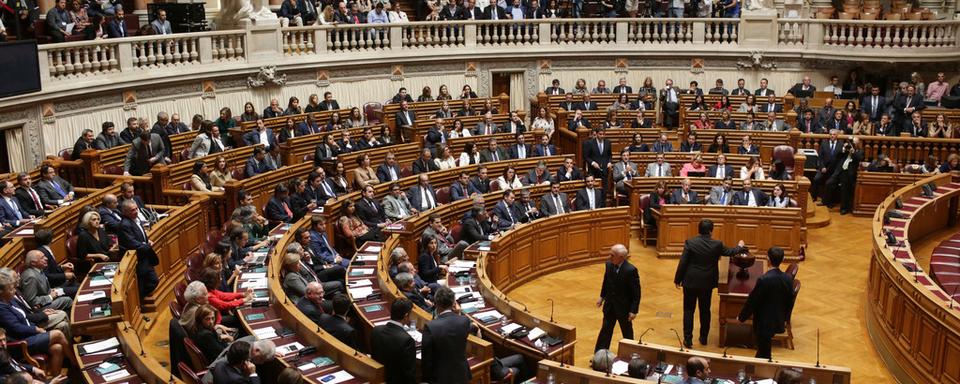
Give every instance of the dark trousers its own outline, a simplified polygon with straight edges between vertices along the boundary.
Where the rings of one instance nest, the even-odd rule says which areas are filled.
[[[852,176],[842,174],[837,177],[839,186],[839,193],[840,207],[841,211],[852,212],[855,189],[856,178]]]
[[[757,351],[755,357],[759,358],[763,358],[770,359],[772,355],[772,335],[767,335],[759,333],[755,333]]]
[[[824,204],[826,204],[828,198],[827,196],[829,191],[824,192],[825,186],[831,174],[821,172],[818,170],[812,182],[810,188],[810,192],[811,196],[815,201],[823,193],[824,197]]]
[[[617,314],[612,311],[604,311],[604,315],[601,328],[598,337],[595,347],[595,351],[602,349],[609,349],[613,333],[613,329],[616,323],[619,323],[622,335],[624,339],[633,339],[633,329],[632,324],[627,313],[623,313],[622,315]]]
[[[679,104],[672,102],[663,102],[664,122],[664,126],[668,127],[673,128],[677,127],[679,117],[678,112]]]
[[[332,265],[325,268],[321,267],[313,269],[318,279],[322,282],[343,281],[346,275],[346,269],[341,265]]]
[[[148,262],[137,262],[136,271],[138,282],[139,295],[141,300],[141,305],[145,297],[149,296],[156,288],[159,282],[159,280],[153,265]]]
[[[700,329],[700,339],[704,340],[707,339],[710,330],[711,318],[711,310],[712,288],[706,289],[692,289],[683,287],[683,332],[685,341],[692,340],[693,330],[693,317],[695,309],[699,309]]]
[[[515,382],[524,371],[525,363],[523,356],[519,354],[514,354],[500,358],[496,358],[495,357],[490,369],[491,375],[491,379],[498,381],[504,379],[511,371],[514,375]]]

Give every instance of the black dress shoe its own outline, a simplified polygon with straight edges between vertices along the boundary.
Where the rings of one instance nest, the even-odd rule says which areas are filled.
[[[687,339],[685,340],[684,341],[684,346],[689,349],[690,348],[692,348],[693,342],[692,344],[692,339]]]
[[[700,337],[702,338],[699,338],[699,343],[702,345],[707,345],[707,343],[708,339],[704,337]]]

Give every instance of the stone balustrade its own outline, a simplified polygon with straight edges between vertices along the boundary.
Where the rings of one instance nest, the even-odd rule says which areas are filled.
[[[880,21],[759,18],[755,16],[742,19],[699,18],[695,19],[560,19],[435,22],[391,24],[329,25],[303,27],[255,26],[248,29],[102,40],[43,45],[38,48],[44,92],[57,92],[81,85],[78,80],[91,80],[109,76],[115,81],[142,77],[142,70],[170,70],[174,76],[183,68],[190,68],[190,75],[213,74],[224,70],[224,63],[235,63],[229,68],[251,70],[264,65],[343,63],[374,58],[398,61],[421,58],[427,52],[434,58],[462,59],[478,56],[540,57],[544,54],[577,55],[627,55],[640,52],[649,56],[722,54],[747,56],[752,51],[761,50],[772,58],[778,55],[824,57],[839,60],[912,60],[957,61],[960,57],[960,21]]]

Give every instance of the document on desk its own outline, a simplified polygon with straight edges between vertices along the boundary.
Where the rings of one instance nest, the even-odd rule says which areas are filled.
[[[258,339],[270,339],[275,338],[278,336],[274,327],[270,326],[271,327],[266,327],[258,329],[254,329],[253,332]]]
[[[94,291],[93,293],[77,295],[77,301],[81,303],[85,302],[92,301],[99,298],[104,298],[107,296],[105,291]]]
[[[518,324],[512,322],[502,327],[501,330],[504,333],[510,334],[511,333],[515,330],[521,328],[522,326]]]
[[[267,277],[265,272],[248,272],[240,274],[242,275],[240,277],[242,281],[243,280],[263,279]]]
[[[285,356],[289,354],[294,353],[304,348],[304,345],[298,342],[294,342],[276,347],[276,351]]]
[[[102,279],[92,279],[90,282],[90,286],[93,287],[107,286],[112,284],[112,279],[104,278]]]
[[[471,292],[472,290],[471,286],[467,285],[463,285],[461,286],[453,287],[449,288],[456,294],[459,294]]]
[[[373,268],[354,268],[350,270],[350,276],[358,276],[371,275],[375,272]]]
[[[464,268],[469,268],[467,269],[474,268],[476,264],[476,262],[475,261],[467,260],[457,260],[451,263],[452,268],[453,267]]]
[[[109,349],[116,349],[119,345],[119,340],[115,337],[114,337],[100,341],[91,343],[80,346],[80,350],[81,354],[90,354],[100,352]]]
[[[372,286],[372,281],[369,279],[363,279],[361,280],[354,281],[348,282],[349,289],[350,288],[356,288]]]
[[[124,369],[108,374],[102,376],[103,380],[106,382],[112,381],[126,377],[131,376],[131,374],[125,369]]]
[[[373,287],[361,287],[353,288],[351,287],[349,291],[351,296],[355,300],[364,299],[373,293]]]
[[[357,261],[370,262],[377,261],[378,257],[377,255],[357,255],[356,257]]]
[[[383,246],[370,246],[362,250],[362,252],[369,253],[378,253],[381,251],[382,247]]]
[[[626,373],[627,373],[629,364],[628,362],[620,360],[614,362],[611,368],[611,373],[615,374],[616,375],[622,375]]]
[[[325,375],[317,379],[319,382],[325,384],[335,384],[348,381],[354,378],[351,374],[343,370],[341,370],[331,374]]]
[[[256,279],[244,281],[241,284],[240,288],[243,289],[251,288],[254,289],[262,289],[267,288],[268,284],[267,279],[263,278],[264,279]]]
[[[534,328],[528,332],[528,338],[531,342],[536,340],[545,335],[547,333],[538,327],[536,327]]]

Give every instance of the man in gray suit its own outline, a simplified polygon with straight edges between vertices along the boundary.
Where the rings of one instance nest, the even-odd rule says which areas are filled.
[[[707,203],[711,205],[731,205],[735,193],[732,190],[732,176],[726,176],[723,180],[720,186],[712,187],[709,193]]]
[[[23,294],[24,299],[32,306],[36,308],[61,310],[69,311],[72,304],[73,299],[65,294],[64,289],[51,289],[49,282],[46,276],[43,272],[47,266],[47,259],[43,253],[37,250],[32,250],[27,252],[25,261],[26,267],[21,276],[20,289]]]
[[[493,122],[492,118],[492,113],[488,111],[484,116],[484,121],[480,122],[474,130],[473,135],[489,135],[499,133],[497,125]]]
[[[620,161],[613,164],[613,178],[617,192],[622,194],[626,194],[626,189],[625,184],[631,182],[629,181],[638,176],[637,168],[636,164],[629,159],[630,152],[625,149],[621,151],[620,157]]]
[[[170,22],[167,19],[166,15],[166,11],[161,9],[157,13],[157,18],[152,21],[151,25],[155,30],[157,35],[168,35],[173,33]]]
[[[410,203],[405,193],[403,192],[399,183],[396,182],[391,185],[391,193],[383,199],[381,203],[385,214],[388,219],[392,221],[401,220],[406,218],[418,212]]]
[[[761,122],[762,130],[771,131],[786,131],[790,128],[788,124],[782,119],[778,119],[775,112],[768,112],[768,117],[766,121]]]
[[[50,208],[55,208],[68,202],[72,202],[75,197],[75,193],[71,184],[64,179],[58,176],[55,168],[48,164],[41,164],[40,169],[41,178],[36,187],[37,191],[41,200],[42,204]]]
[[[572,210],[569,204],[566,193],[560,192],[560,183],[553,183],[551,186],[551,192],[542,196],[540,205],[540,209],[544,216],[551,216],[566,213]]]
[[[137,176],[143,175],[149,172],[153,165],[158,164],[166,164],[170,161],[165,156],[165,149],[161,136],[146,131],[142,131],[139,137],[132,142],[124,163],[124,175],[128,176],[132,175]]]
[[[480,162],[482,163],[502,161],[511,159],[507,153],[503,148],[499,147],[495,138],[489,138],[488,141],[488,148],[483,150],[480,154]]]
[[[113,122],[107,121],[102,124],[102,131],[96,138],[93,145],[98,150],[106,150],[121,145],[122,143],[117,133]]]
[[[648,164],[646,168],[645,177],[672,177],[671,168],[669,163],[665,161],[665,157],[663,153],[658,153],[657,155],[656,162]]]

